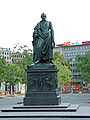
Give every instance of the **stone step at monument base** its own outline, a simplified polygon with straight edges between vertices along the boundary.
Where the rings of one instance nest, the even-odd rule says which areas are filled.
[[[78,119],[79,120],[79,119],[82,120],[79,118],[83,118],[81,119],[84,120],[86,118],[88,118],[89,120],[90,116],[90,108],[88,107],[79,107],[77,111],[75,112],[0,112],[0,118],[14,118],[12,119],[16,118],[15,119],[19,118],[17,119],[22,118],[26,118],[24,119],[28,118],[32,118],[30,119],[35,120],[38,118],[39,120],[40,118],[43,119],[43,118],[47,120],[47,119],[51,118],[51,119],[55,118],[53,119],[60,118],[64,119],[63,118],[66,120],[68,119],[66,118],[70,118],[74,120],[75,119],[76,120],[77,117]]]
[[[3,112],[76,112],[79,106],[77,103],[76,105],[70,104],[72,105],[67,104],[63,104],[60,106],[61,105],[53,106],[37,106],[39,107],[35,106],[31,107],[33,106],[29,107],[31,106],[21,106],[21,109],[20,106],[10,108],[6,108],[1,110]]]
[[[22,105],[24,104],[18,105],[11,106],[13,107],[11,108],[18,109],[29,109],[34,108],[32,109],[37,108],[68,108],[70,105],[70,103],[62,103],[58,105],[39,105],[35,106],[37,105],[27,106]]]

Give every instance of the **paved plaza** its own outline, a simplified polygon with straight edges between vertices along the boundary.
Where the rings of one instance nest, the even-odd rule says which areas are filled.
[[[79,104],[81,108],[84,107],[85,108],[86,107],[90,108],[90,102],[89,104],[90,100],[90,94],[61,94],[61,99],[62,103],[78,104]],[[23,102],[23,98],[24,96],[9,97],[3,96],[3,99],[0,99],[0,109],[10,107],[17,104],[18,103]],[[90,118],[33,118],[35,119],[31,118],[0,118],[0,120],[90,120]]]
[[[80,104],[78,105],[85,107],[90,107],[90,103],[87,102],[90,102],[90,94],[61,94],[61,102],[64,103],[76,104]],[[3,95],[3,99],[0,99],[0,109],[3,108],[9,107],[13,105],[15,105],[20,102],[24,102],[23,101],[24,96],[9,97],[4,97]]]

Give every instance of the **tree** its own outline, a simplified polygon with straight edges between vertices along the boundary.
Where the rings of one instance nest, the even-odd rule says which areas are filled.
[[[24,84],[25,84],[25,92],[26,90],[26,85],[27,81],[26,77],[27,79],[27,75],[25,71],[25,70],[27,67],[27,65],[31,65],[32,64],[33,56],[32,50],[27,47],[27,45],[22,46],[18,45],[17,44],[14,48],[14,52],[12,53],[15,53],[19,55],[20,54],[22,54],[24,56],[23,61],[23,62],[20,61],[16,62],[16,66],[17,65],[20,67],[21,71],[20,70],[21,73],[19,75],[21,79],[20,81],[21,85]],[[21,86],[21,88],[22,88],[22,87]],[[20,91],[21,91],[21,90],[20,89]]]
[[[25,70],[27,67],[27,65],[31,65],[32,64],[33,56],[32,50],[27,47],[27,45],[22,46],[18,45],[17,44],[14,48],[13,54],[14,53],[15,53],[19,55],[20,54],[22,54],[24,56],[23,63],[21,63],[21,61],[16,62],[16,64],[20,65],[21,67],[22,65]]]
[[[1,58],[0,56],[0,90],[1,88],[1,82],[4,82],[4,75],[6,67],[6,63],[5,58]]]
[[[19,70],[20,72],[20,67],[16,65],[11,63],[7,63],[6,66],[5,72],[3,77],[7,80],[8,84],[9,82],[11,86],[11,95],[12,95],[14,91],[12,90],[12,86],[16,85],[21,79],[19,75],[20,74]]]
[[[88,82],[90,82],[90,51],[89,51],[84,55],[78,55],[75,60],[76,72],[78,72],[78,74],[82,77],[80,77],[83,81]]]
[[[70,63],[67,61],[65,61],[64,57],[60,55],[60,52],[54,52],[53,61],[54,63],[57,67],[58,71],[57,75],[58,79],[58,85],[61,86],[61,92],[62,90],[62,84],[69,83],[72,77],[72,74],[70,69],[71,67],[70,68]]]

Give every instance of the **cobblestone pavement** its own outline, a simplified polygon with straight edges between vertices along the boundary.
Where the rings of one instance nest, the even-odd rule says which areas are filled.
[[[80,106],[89,107],[90,107],[90,102],[89,104],[90,100],[90,94],[62,94],[61,97],[61,102],[66,103],[75,104],[79,104]]]
[[[61,102],[63,103],[78,104],[81,106],[86,107],[90,107],[90,103],[87,102],[90,102],[90,94],[61,94]],[[0,109],[10,107],[17,104],[17,103],[22,102],[23,102],[23,97],[25,96],[18,96],[14,97],[5,97],[2,99],[0,99]],[[35,119],[31,118],[0,118],[0,120],[90,120],[90,118],[33,118]]]
[[[90,102],[90,94],[61,94],[61,102],[64,103],[77,104],[81,105],[79,106],[90,107],[90,103],[87,102]],[[0,99],[0,109],[3,108],[9,107],[13,105],[15,105],[20,102],[23,102],[23,97],[25,96],[17,96],[15,97],[5,97],[2,99]]]
[[[19,96],[15,97],[3,97],[3,99],[0,99],[0,109],[10,107],[17,104],[18,103],[23,101],[23,97],[21,96],[17,97]]]

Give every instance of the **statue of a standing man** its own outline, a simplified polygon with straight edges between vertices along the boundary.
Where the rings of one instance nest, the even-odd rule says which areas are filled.
[[[32,40],[33,46],[33,51],[34,49],[33,53],[34,51],[33,60],[33,61],[35,64],[42,63],[52,63],[53,55],[53,49],[55,45],[54,40],[54,33],[52,25],[52,23],[46,20],[46,14],[42,13],[41,16],[42,20],[35,26],[33,34],[33,42]]]

